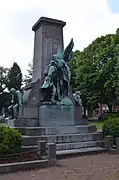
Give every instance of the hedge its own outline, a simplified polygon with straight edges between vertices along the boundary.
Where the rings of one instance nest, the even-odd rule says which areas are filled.
[[[22,137],[20,133],[18,131],[11,128],[10,127],[0,126],[0,156],[12,154],[16,153],[20,151],[22,141]]]
[[[109,118],[108,120],[104,121],[104,123],[102,129],[103,135],[104,137],[110,135],[113,137],[114,144],[116,142],[116,138],[119,137],[119,118]]]
[[[119,118],[119,113],[113,112],[115,113],[108,113],[103,115],[103,120],[114,119]]]

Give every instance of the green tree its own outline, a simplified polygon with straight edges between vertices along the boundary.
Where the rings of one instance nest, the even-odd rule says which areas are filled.
[[[25,85],[27,85],[32,81],[33,67],[33,63],[30,63],[28,64],[27,75],[25,75],[25,77],[23,81]]]
[[[3,68],[5,67],[0,66],[0,94],[4,92],[4,91],[7,87],[8,81],[8,73],[9,69],[7,68]]]
[[[7,94],[9,93],[5,92],[7,90],[8,78],[8,73],[9,69],[7,68],[3,68],[5,67],[0,66],[0,112],[1,112],[3,107],[5,107],[8,102],[7,100],[9,99],[5,98],[9,95]]]
[[[15,89],[20,90],[22,85],[22,74],[21,70],[19,66],[15,61],[13,64],[13,65],[10,70],[8,74],[8,89],[10,90],[12,88],[17,88]]]
[[[4,92],[0,94],[0,112],[2,112],[2,111],[3,106],[6,113],[8,110],[9,109],[7,109],[10,104],[11,98],[10,93],[6,92]]]
[[[115,46],[115,54],[117,61],[116,71],[117,79],[115,79],[116,89],[116,95],[117,99],[116,100],[118,101],[116,101],[119,105],[119,27],[116,32],[116,33],[113,38],[113,42]]]
[[[79,55],[80,57],[80,51],[76,50],[73,54],[73,56],[71,60],[69,61],[69,65],[71,73],[71,82],[70,83],[72,87],[73,92],[75,92],[77,88],[76,81],[76,75],[77,63],[77,59]]]
[[[109,34],[105,36],[102,36],[94,41],[86,48],[85,48],[83,52],[81,52],[77,59],[76,80],[76,82],[78,90],[81,90],[82,95],[84,99],[84,103],[85,105],[88,109],[92,109],[96,107],[99,102],[108,104],[110,111],[112,111],[112,106],[116,101],[116,89],[117,87],[116,82],[118,78],[117,75],[117,55],[116,48],[117,44],[114,43],[114,39],[115,35],[111,34]]]

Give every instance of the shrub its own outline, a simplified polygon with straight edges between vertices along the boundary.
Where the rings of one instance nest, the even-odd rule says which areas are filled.
[[[110,119],[115,118],[113,119],[118,118],[119,118],[119,113],[112,112],[114,113],[108,113],[103,115],[103,120],[106,120],[112,118]]]
[[[22,141],[22,137],[20,133],[18,131],[8,127],[2,126],[0,126],[0,156],[12,154],[17,153],[20,149]]]
[[[104,121],[103,128],[102,126],[103,136],[106,136],[111,135],[113,138],[114,144],[116,142],[116,138],[119,137],[119,118],[114,118],[116,119],[112,118],[113,119],[109,118],[108,120]]]

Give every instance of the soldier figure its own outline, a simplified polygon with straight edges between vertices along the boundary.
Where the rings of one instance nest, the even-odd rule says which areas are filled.
[[[22,94],[19,90],[18,92],[15,88],[12,88],[10,91],[10,92],[12,95],[11,105],[8,107],[8,111],[11,118],[17,118],[19,110],[19,108],[22,104]]]

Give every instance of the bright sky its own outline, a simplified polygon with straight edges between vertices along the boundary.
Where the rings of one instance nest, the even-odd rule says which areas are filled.
[[[18,0],[0,0],[0,65],[7,67],[11,67],[14,61],[15,61],[19,64],[21,68],[23,73],[25,73],[29,63],[33,57],[33,53],[34,33],[31,29],[35,22],[42,16],[54,18],[61,20],[66,21],[67,24],[64,29],[64,41],[65,47],[73,36],[75,45],[74,50],[81,50],[89,44],[93,40],[99,36],[104,35],[110,33],[115,33],[116,29],[119,28],[119,0]]]

